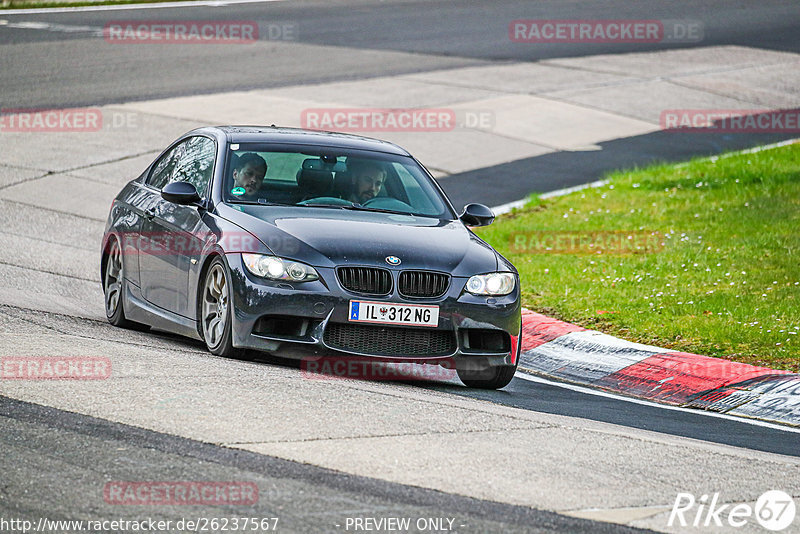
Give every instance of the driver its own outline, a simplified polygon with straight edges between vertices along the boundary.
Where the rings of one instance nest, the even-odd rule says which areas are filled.
[[[362,204],[378,196],[383,186],[387,176],[387,172],[378,162],[359,160],[347,165],[352,177],[352,184],[351,193],[347,199],[355,203]]]
[[[248,152],[238,157],[233,170],[233,176],[234,186],[231,193],[241,198],[252,198],[257,195],[263,183],[264,177],[267,171],[267,164],[263,157],[253,152]]]

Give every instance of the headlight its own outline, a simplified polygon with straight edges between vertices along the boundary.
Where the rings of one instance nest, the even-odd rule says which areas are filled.
[[[297,282],[304,282],[316,280],[320,278],[314,268],[302,263],[273,256],[257,254],[242,253],[243,262],[249,272],[257,276],[274,280],[279,280]]]
[[[500,296],[510,294],[515,288],[515,277],[513,273],[505,272],[496,272],[492,273],[472,276],[467,282],[465,289],[470,293],[476,295],[483,295]]]

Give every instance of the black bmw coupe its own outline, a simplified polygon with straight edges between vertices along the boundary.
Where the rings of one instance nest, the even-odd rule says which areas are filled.
[[[101,273],[107,318],[116,326],[145,325],[203,340],[212,353],[229,357],[246,348],[294,358],[333,355],[383,361],[455,365],[459,378],[469,387],[502,388],[512,380],[520,352],[521,313],[519,279],[515,267],[468,228],[490,224],[495,217],[487,206],[469,203],[459,215],[428,171],[404,149],[388,142],[351,135],[271,127],[206,127],[188,132],[167,148],[139,177],[128,183],[113,201],[102,243]]]

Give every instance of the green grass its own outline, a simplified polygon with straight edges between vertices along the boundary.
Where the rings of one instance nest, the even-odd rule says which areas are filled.
[[[800,372],[800,147],[800,143],[750,154],[730,155],[712,160],[695,160],[683,165],[662,165],[608,175],[609,184],[546,200],[535,197],[524,207],[498,218],[495,224],[477,232],[511,260],[520,272],[525,307],[633,341],[759,365]],[[540,239],[555,232],[569,232],[572,237],[615,231],[633,232],[640,244],[649,238],[650,249],[633,253],[558,250],[543,254],[541,247],[553,243]]]

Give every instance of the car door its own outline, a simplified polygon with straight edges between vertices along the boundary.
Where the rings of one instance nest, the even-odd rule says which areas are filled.
[[[190,318],[194,316],[194,311],[188,309],[188,274],[191,263],[198,261],[204,237],[206,233],[199,206],[192,205],[183,206],[164,200],[159,191],[168,183],[179,181],[193,183],[202,199],[206,196],[215,161],[216,146],[212,139],[202,136],[193,136],[178,143],[155,164],[147,183],[150,194],[145,210],[141,234],[144,245],[140,251],[139,260],[142,295],[148,302],[168,311]]]

